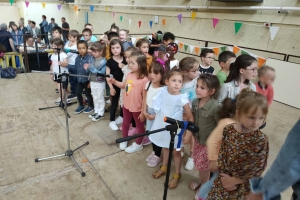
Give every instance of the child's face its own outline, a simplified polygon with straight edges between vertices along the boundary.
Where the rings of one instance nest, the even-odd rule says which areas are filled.
[[[99,51],[91,51],[93,57],[96,58],[101,58],[103,53],[103,50]]]
[[[253,108],[249,110],[248,114],[241,114],[239,115],[237,110],[237,114],[239,118],[241,124],[249,131],[254,131],[258,130],[260,126],[264,123],[265,119],[266,116],[263,113],[262,109],[260,108],[257,109],[256,112],[252,112],[254,111],[254,108]]]
[[[90,41],[91,37],[90,33],[88,32],[83,32],[83,36],[85,41]]]
[[[185,71],[184,74],[189,80],[192,80],[198,77],[200,72],[199,72],[198,68],[199,70],[199,63],[197,62],[195,62],[193,66],[193,68],[188,71]]]
[[[202,65],[207,66],[211,66],[214,59],[214,53],[208,53],[207,52],[206,57],[201,57],[202,63]]]
[[[168,90],[170,94],[179,94],[180,92],[181,87],[182,89],[183,83],[183,77],[181,75],[177,74],[178,75],[174,75],[170,77],[170,78],[166,80],[166,85],[168,86]]]
[[[276,75],[274,71],[270,70],[269,69],[266,73],[266,74],[263,75],[259,78],[261,83],[263,83],[267,85],[272,85],[276,77]]]
[[[140,51],[146,55],[148,54],[149,50],[149,44],[147,43],[142,43],[140,47],[139,46]]]
[[[119,55],[120,55],[121,51],[121,47],[119,43],[118,43],[114,45],[111,45],[111,50],[112,54],[116,56]]]
[[[56,30],[52,31],[53,38],[61,38],[61,34]]]
[[[57,49],[61,49],[64,48],[60,45],[58,45],[52,44],[52,48],[54,49],[54,52],[57,52]]]
[[[258,64],[257,62],[253,62],[252,64],[245,69],[240,69],[240,72],[241,76],[244,76],[242,77],[248,80],[252,80],[256,78],[258,74],[257,69],[258,71]]]
[[[138,63],[137,62],[137,57],[136,56],[132,56],[127,60],[129,60],[128,65],[129,69],[133,72],[134,72],[138,71],[139,67]]]
[[[125,42],[127,37],[127,35],[126,31],[120,31],[119,33],[119,37],[122,42]]]
[[[129,63],[129,59],[131,52],[132,51],[125,51],[124,56],[126,60],[127,63]]]
[[[41,38],[37,38],[37,43],[41,43]]]
[[[154,70],[152,68],[151,70],[148,77],[151,82],[154,83],[160,83],[161,79],[162,79],[162,75],[160,73],[156,74],[152,71]]]
[[[70,42],[75,42],[77,39],[77,37],[72,37],[74,36],[69,35],[68,38]]]
[[[235,60],[237,58],[233,57],[230,57],[225,63],[223,62],[220,63],[221,68],[226,71],[229,71],[231,62]]]
[[[32,46],[34,45],[34,41],[33,38],[29,38],[27,41],[27,46],[33,47]]]
[[[204,80],[199,79],[197,82],[196,88],[196,92],[197,98],[207,98],[212,96],[215,91],[216,90],[209,90],[209,89],[203,81]]]
[[[83,56],[86,55],[87,51],[87,46],[84,44],[78,44],[77,47],[79,54],[79,55]]]

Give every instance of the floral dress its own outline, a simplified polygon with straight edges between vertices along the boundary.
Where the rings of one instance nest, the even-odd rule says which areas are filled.
[[[250,191],[249,179],[255,177],[260,177],[264,170],[266,166],[268,155],[269,148],[267,136],[265,135],[259,130],[252,132],[245,133],[241,133],[237,132],[232,124],[225,126],[223,133],[223,137],[222,142],[219,153],[218,160],[218,168],[220,173],[223,173],[243,180],[243,184],[236,185],[236,189],[232,191],[228,191],[223,188],[221,181],[220,175],[215,179],[213,187],[209,193],[207,199],[210,200],[245,200]]]

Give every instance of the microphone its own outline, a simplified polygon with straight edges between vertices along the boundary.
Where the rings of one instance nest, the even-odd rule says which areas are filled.
[[[105,74],[97,73],[96,76],[104,77],[113,78],[113,75],[111,74]]]
[[[164,120],[164,122],[171,124],[178,124],[179,128],[183,128],[184,126],[184,125],[183,121],[176,120],[172,118],[166,117],[165,115]],[[192,133],[196,133],[199,132],[199,128],[198,125],[197,127],[195,123],[188,121],[188,125],[186,129],[192,132]]]
[[[78,54],[80,53],[76,50],[68,49],[64,49],[66,53],[73,53]]]

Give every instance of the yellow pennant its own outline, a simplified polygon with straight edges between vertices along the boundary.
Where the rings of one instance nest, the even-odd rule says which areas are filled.
[[[195,17],[196,17],[197,13],[193,11],[192,10],[191,17],[193,21]]]
[[[42,3],[42,7],[45,8],[46,4],[47,3]]]

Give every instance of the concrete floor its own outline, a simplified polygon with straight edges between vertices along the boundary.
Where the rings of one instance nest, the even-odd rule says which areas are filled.
[[[93,122],[84,114],[75,115],[73,111],[77,108],[77,104],[68,107],[70,117],[69,122],[72,150],[88,140],[90,144],[74,154],[74,157],[86,173],[86,177],[82,177],[77,169],[69,158],[56,159],[34,163],[36,157],[41,158],[64,153],[67,148],[64,113],[62,109],[57,108],[39,111],[41,107],[53,106],[57,96],[54,91],[55,85],[46,74],[21,74],[12,80],[0,79],[0,185],[0,199],[27,200],[53,199],[58,200],[79,199],[127,199],[137,200],[146,199],[162,199],[164,178],[155,181],[150,175],[159,167],[152,169],[146,166],[145,158],[151,153],[151,146],[146,146],[143,151],[133,154],[122,153],[114,141],[121,136],[121,132],[112,132],[108,126],[108,113],[104,114],[106,118],[98,122]],[[300,110],[275,102],[270,110],[267,121],[267,126],[263,131],[269,136],[270,146],[270,153],[268,167],[272,164],[288,132],[300,117]],[[182,178],[177,189],[168,191],[168,199],[193,199],[195,193],[188,189],[189,182],[198,176],[196,171],[187,172],[182,168]],[[288,200],[291,194],[291,188],[283,193],[283,199]],[[184,163],[188,157],[184,156]]]

